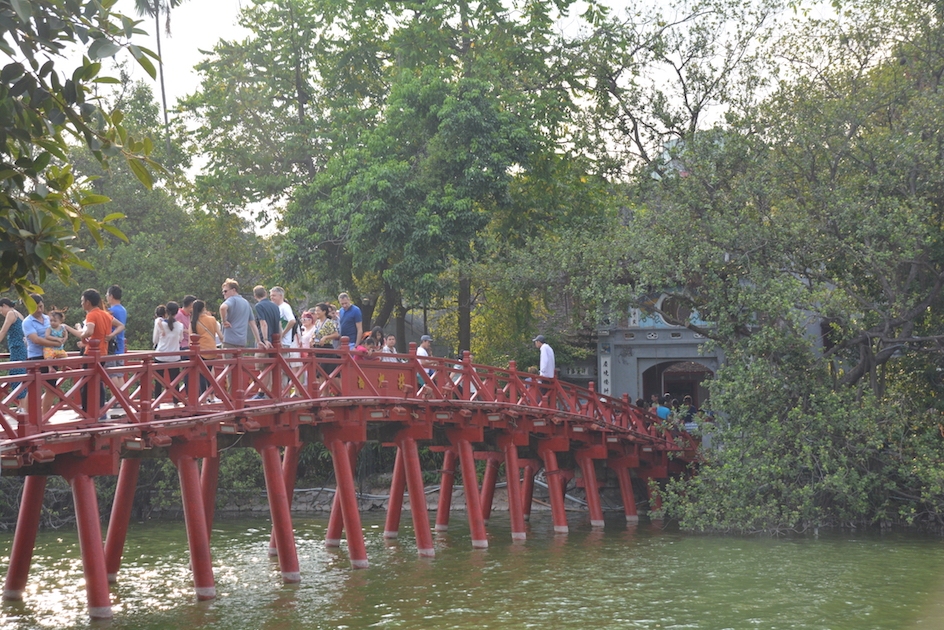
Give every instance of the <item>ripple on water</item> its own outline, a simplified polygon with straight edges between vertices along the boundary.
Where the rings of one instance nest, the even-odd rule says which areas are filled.
[[[108,628],[213,630],[342,628],[481,629],[491,628],[612,629],[659,628],[711,630],[762,628],[766,630],[893,630],[944,627],[944,544],[940,539],[917,536],[838,535],[789,539],[689,536],[648,524],[628,525],[614,518],[603,532],[592,530],[580,515],[570,515],[571,535],[554,535],[548,516],[535,514],[526,543],[511,543],[507,515],[498,514],[489,522],[489,550],[472,550],[463,513],[454,514],[449,532],[435,536],[435,559],[418,559],[406,512],[399,541],[383,540],[382,516],[364,515],[370,569],[352,571],[345,549],[325,549],[326,519],[296,519],[296,537],[303,580],[300,585],[282,585],[276,560],[267,556],[270,527],[266,520],[225,520],[214,523],[212,549],[218,598],[211,602],[195,602],[183,523],[137,523],[130,530],[119,582],[112,591],[116,618]],[[81,564],[74,533],[40,533],[24,604],[3,604],[1,630],[88,627]],[[2,538],[8,550],[12,536]]]

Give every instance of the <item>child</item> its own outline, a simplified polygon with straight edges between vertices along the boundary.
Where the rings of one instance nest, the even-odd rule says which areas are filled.
[[[54,340],[60,343],[58,347],[43,347],[43,359],[64,359],[68,356],[64,348],[65,341],[69,333],[81,338],[81,332],[69,326],[64,323],[64,312],[59,310],[54,310],[49,314],[50,326],[47,330],[45,336],[46,340]]]

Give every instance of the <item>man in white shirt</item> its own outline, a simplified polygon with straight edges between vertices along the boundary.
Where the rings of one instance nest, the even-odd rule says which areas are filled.
[[[541,377],[550,378],[555,378],[555,359],[554,352],[551,346],[547,344],[543,335],[538,335],[533,340],[540,353],[539,373]]]
[[[392,355],[397,353],[396,344],[396,336],[391,334],[386,337],[381,352],[386,355]],[[380,361],[387,362],[398,362],[398,359],[392,356],[383,356]]]
[[[421,342],[416,351],[417,356],[424,357],[431,357],[430,350],[432,342],[432,337],[428,335],[423,335],[421,338]],[[427,372],[431,377],[435,371],[428,362],[421,361],[421,365],[427,368]]]
[[[286,348],[293,347],[293,330],[296,323],[296,319],[293,311],[290,305],[284,299],[284,289],[279,286],[275,286],[269,291],[270,299],[279,309],[281,329],[280,331],[281,337],[281,346]]]

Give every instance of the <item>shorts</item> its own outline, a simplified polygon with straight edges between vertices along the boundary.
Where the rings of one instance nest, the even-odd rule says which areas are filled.
[[[39,368],[40,372],[44,374],[50,373],[50,368],[47,364]],[[43,361],[45,360],[43,356],[38,356],[34,357],[28,357],[28,361]]]

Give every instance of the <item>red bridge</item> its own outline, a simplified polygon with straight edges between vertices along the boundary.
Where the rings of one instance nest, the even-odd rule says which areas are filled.
[[[124,355],[125,366],[105,368],[96,345],[87,356],[55,361],[58,372],[43,373],[44,362],[7,363],[3,368],[25,367],[27,375],[0,377],[7,390],[0,404],[2,474],[26,476],[3,598],[22,599],[33,552],[48,475],[62,475],[72,488],[90,615],[94,618],[112,617],[109,583],[117,578],[142,457],[169,457],[178,470],[197,599],[216,597],[208,534],[213,520],[221,449],[234,445],[251,446],[261,454],[273,526],[270,553],[278,556],[283,581],[298,582],[300,577],[290,510],[300,448],[320,439],[331,452],[338,485],[325,543],[336,547],[345,531],[353,568],[369,566],[356,496],[353,470],[360,448],[370,440],[397,448],[384,536],[397,537],[404,493],[408,492],[419,555],[432,556],[434,552],[417,444],[445,452],[435,530],[447,529],[457,462],[462,469],[472,547],[487,547],[485,523],[489,515],[500,463],[505,464],[512,537],[525,539],[536,472],[545,469],[555,532],[567,532],[563,487],[579,467],[592,525],[603,526],[597,467],[606,465],[616,472],[627,520],[637,519],[631,478],[658,479],[681,473],[695,457],[693,441],[686,433],[672,438],[651,423],[653,416],[629,403],[551,379],[472,363],[467,352],[462,361],[416,357],[415,346],[397,362],[370,360],[349,349],[345,338],[339,351],[306,350],[300,355],[278,346],[262,357],[253,350],[219,350],[201,356],[195,335],[183,362],[171,364],[155,362],[161,355],[153,352]],[[104,544],[94,481],[96,475],[119,475]],[[476,482],[476,459],[487,461],[481,489]],[[10,406],[25,389],[28,413]],[[108,381],[118,373],[126,376],[120,389]],[[170,380],[166,366],[180,367],[179,375]],[[112,396],[102,400],[102,384],[107,384]]]

